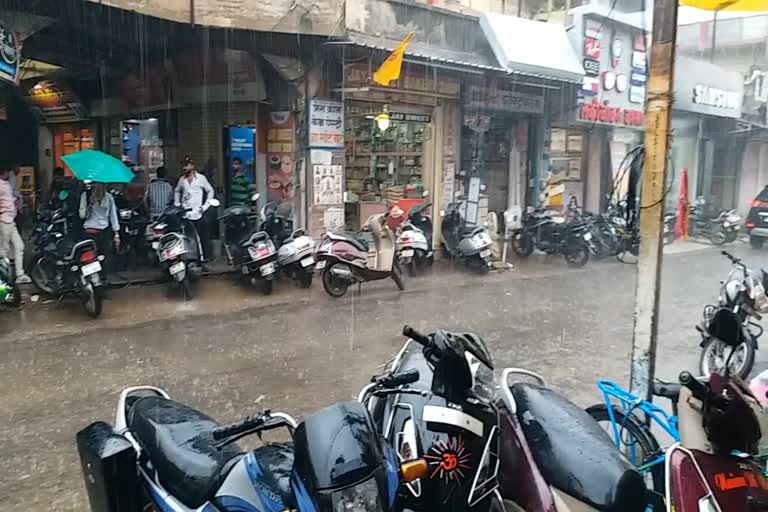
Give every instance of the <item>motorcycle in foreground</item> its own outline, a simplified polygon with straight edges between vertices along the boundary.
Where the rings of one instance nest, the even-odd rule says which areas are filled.
[[[43,245],[38,248],[30,272],[30,276],[35,286],[42,292],[62,299],[67,295],[79,295],[84,309],[88,315],[94,318],[99,317],[102,311],[104,287],[106,282],[103,276],[102,263],[105,259],[104,255],[99,255],[94,241],[89,239],[74,242],[71,236],[67,236],[57,232],[47,232],[40,239]]]
[[[184,512],[272,512],[294,510],[305,512],[373,511],[394,512],[395,493],[400,482],[421,477],[426,473],[426,462],[422,460],[399,462],[392,450],[382,443],[365,408],[357,401],[341,402],[310,415],[300,424],[287,414],[264,411],[231,425],[221,425],[205,414],[174,400],[162,389],[150,386],[139,386],[123,390],[118,401],[114,428],[105,422],[95,422],[77,433],[76,440],[92,512],[142,512],[149,510]],[[277,429],[287,430],[292,442],[266,443],[254,450],[243,450],[236,443],[239,439]]]
[[[666,453],[665,471],[666,477],[666,511],[671,512],[693,512],[768,511],[768,484],[761,468],[751,459],[743,455],[758,453],[762,435],[766,433],[766,424],[758,402],[741,379],[732,375],[726,363],[722,372],[713,373],[705,383],[686,372],[681,373],[678,403],[680,435],[680,442],[671,446]],[[719,308],[708,325],[709,335],[716,337],[733,351],[745,343],[742,319],[730,309]]]
[[[301,229],[293,230],[293,221],[286,216],[280,215],[278,203],[270,202],[263,207],[261,212],[262,224],[261,229],[269,234],[270,238],[278,246],[277,257],[277,265],[280,273],[287,276],[303,288],[309,288],[312,283],[315,265],[314,252],[314,242],[305,230]]]
[[[699,374],[704,375],[722,371],[727,358],[731,372],[743,379],[747,378],[752,369],[758,347],[758,339],[763,333],[763,327],[754,321],[762,318],[758,311],[767,301],[765,288],[768,283],[768,273],[762,269],[760,278],[756,278],[751,270],[738,258],[725,251],[720,252],[731,261],[732,267],[727,277],[721,284],[717,306],[708,305],[704,309],[704,325],[708,324],[712,315],[717,309],[724,307],[736,313],[741,321],[744,342],[733,351],[722,340],[708,335],[707,330],[697,326],[702,335],[700,346],[702,350],[699,363]]]
[[[524,258],[530,256],[536,248],[548,254],[562,254],[568,266],[576,268],[583,267],[589,261],[590,255],[589,243],[593,237],[587,224],[580,222],[566,223],[565,218],[554,214],[550,210],[537,209],[524,214],[521,227],[512,233],[512,248],[517,255]]]
[[[499,510],[500,503],[494,492],[497,488],[499,441],[496,409],[493,403],[493,365],[483,339],[471,333],[456,333],[438,330],[427,337],[406,325],[402,331],[409,339],[388,367],[387,372],[361,391],[358,399],[368,407],[379,430],[401,460],[424,457],[430,466],[427,477],[406,484],[399,494],[399,510],[426,511],[439,510],[449,512]],[[407,386],[381,395],[377,393],[381,382],[388,383],[393,380]]]
[[[20,306],[22,301],[21,291],[15,281],[13,270],[9,259],[4,257],[0,257],[0,306],[4,306],[12,308],[16,308]]]
[[[419,269],[432,264],[434,260],[434,253],[432,249],[432,223],[430,218],[424,215],[424,211],[433,203],[423,203],[413,206],[409,211],[407,221],[399,226],[397,233],[397,240],[396,244],[397,256],[400,267],[408,269],[412,276],[417,275]]]
[[[193,225],[185,219],[187,212],[183,207],[172,206],[167,208],[151,227],[153,233],[158,235],[159,239],[153,243],[161,269],[180,290],[184,299],[189,300],[193,295],[193,283],[202,273],[202,262],[200,256],[202,252],[200,239]],[[211,206],[216,207],[221,203],[216,199],[211,200]]]
[[[400,291],[404,289],[401,270],[395,256],[396,239],[387,224],[387,214],[375,214],[368,218],[361,231],[371,233],[373,237],[373,246],[359,233],[347,233],[340,235],[329,232],[324,235],[317,246],[315,256],[317,260],[316,269],[320,271],[324,288],[331,297],[339,298],[346,294],[349,286],[356,283],[360,285],[365,282],[392,278]]]
[[[458,261],[462,261],[469,267],[473,267],[482,273],[487,272],[491,267],[492,250],[491,252],[492,240],[490,234],[481,226],[466,226],[460,212],[460,203],[455,202],[449,204],[441,214],[443,216],[441,229],[442,237],[442,243],[449,256]]]

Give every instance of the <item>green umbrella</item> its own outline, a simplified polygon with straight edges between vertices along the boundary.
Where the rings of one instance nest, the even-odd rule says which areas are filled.
[[[84,181],[90,181],[102,183],[130,183],[134,177],[133,173],[126,165],[116,158],[103,152],[95,150],[84,150],[61,157],[74,174],[77,179]]]

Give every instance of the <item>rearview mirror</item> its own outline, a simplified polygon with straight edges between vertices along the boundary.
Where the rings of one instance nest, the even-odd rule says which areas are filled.
[[[214,199],[211,200],[210,203],[212,207],[219,207],[220,205],[221,204],[219,200],[214,198]]]
[[[423,459],[418,459],[404,462],[401,466],[401,474],[404,481],[410,482],[427,476],[428,470],[428,463]]]

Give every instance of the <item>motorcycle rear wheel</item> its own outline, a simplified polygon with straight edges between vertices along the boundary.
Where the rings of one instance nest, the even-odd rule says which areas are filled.
[[[298,281],[301,288],[310,288],[312,283],[313,277],[313,273],[309,272],[301,272],[298,277]]]
[[[273,280],[266,279],[262,279],[261,288],[262,293],[265,295],[271,295],[273,291],[274,286],[273,285]]]
[[[713,245],[717,246],[721,246],[726,242],[727,238],[727,234],[722,228],[718,228],[716,231],[710,234],[709,238]]]
[[[336,265],[331,265],[324,270],[322,274],[322,280],[324,288],[329,295],[335,298],[339,298],[345,295],[348,289],[349,284],[335,277],[331,272],[331,269]]]
[[[658,442],[648,427],[643,424],[641,420],[632,415],[628,416],[617,406],[611,405],[615,422],[620,430],[621,444],[620,450],[635,466],[640,467],[646,461],[651,461],[663,453]],[[607,406],[604,402],[587,408],[586,412],[605,430],[613,442],[615,441]],[[652,482],[653,491],[664,494],[665,488],[664,463],[658,463],[648,469],[646,473],[650,473],[651,482],[646,482],[646,486]],[[635,451],[635,462],[630,459],[631,449]]]
[[[405,289],[404,283],[402,277],[402,272],[397,261],[393,265],[392,274],[392,278],[399,290],[402,291]]]
[[[589,260],[590,254],[589,248],[585,244],[579,243],[573,243],[566,245],[563,255],[569,267],[574,268],[580,268],[586,265]]]
[[[81,292],[81,300],[84,309],[89,316],[93,318],[97,318],[102,314],[103,299],[100,287],[95,287],[91,284],[89,282]]]
[[[30,277],[35,287],[43,294],[51,296],[56,295],[54,285],[54,276],[49,274],[49,266],[45,257],[40,257],[35,260],[30,271]]]
[[[512,238],[512,248],[516,255],[524,258],[528,257],[533,253],[534,247],[534,243],[533,238],[526,234],[519,234],[519,239],[517,234]]]
[[[189,301],[193,299],[192,283],[190,277],[185,277],[179,284],[181,292],[182,297],[184,301]]]
[[[699,369],[700,375],[710,375],[714,372],[720,372],[723,368],[728,357],[731,349],[721,341],[714,338],[709,338],[703,345],[699,363]],[[728,366],[732,372],[737,374],[741,379],[746,380],[753,368],[755,356],[755,349],[752,341],[747,341],[738,346]]]

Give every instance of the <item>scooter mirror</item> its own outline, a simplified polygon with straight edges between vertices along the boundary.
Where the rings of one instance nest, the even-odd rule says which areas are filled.
[[[220,202],[219,200],[214,198],[215,199],[212,199],[210,203],[212,207],[219,207],[221,203]]]
[[[256,202],[260,198],[260,194],[259,193],[255,193],[253,194],[252,194],[251,198],[250,198],[252,202]]]

